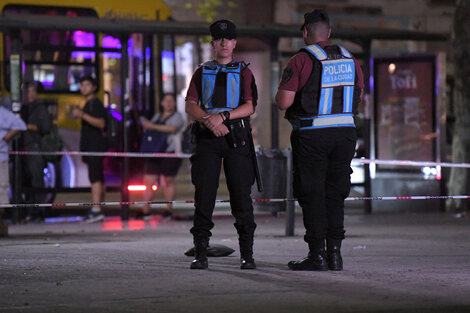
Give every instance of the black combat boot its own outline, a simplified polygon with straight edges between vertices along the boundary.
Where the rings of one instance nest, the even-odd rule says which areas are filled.
[[[235,222],[235,226],[239,235],[239,243],[241,256],[240,261],[240,269],[256,269],[256,264],[253,257],[253,251],[254,231],[257,224],[248,226],[242,226]]]
[[[240,268],[243,269],[256,269],[256,264],[254,259],[252,255],[252,251],[251,253],[246,253],[246,252],[242,254],[240,261]]]
[[[307,257],[301,260],[297,261],[292,261],[288,263],[288,267],[292,270],[297,271],[328,271],[328,265],[326,259],[326,255],[325,246],[323,241],[319,241],[318,243],[314,244],[309,244],[310,251]]]
[[[208,241],[206,240],[200,240],[196,241],[195,239],[194,245],[195,243],[195,247],[194,249],[195,253],[195,257],[193,261],[191,262],[190,269],[207,269],[208,267],[207,253]]]
[[[328,240],[327,243],[327,261],[329,270],[338,271],[344,270],[343,269],[343,262],[340,250],[341,246],[341,241],[339,240]]]

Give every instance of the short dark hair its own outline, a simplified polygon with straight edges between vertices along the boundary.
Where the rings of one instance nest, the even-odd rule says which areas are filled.
[[[163,93],[162,97],[160,98],[163,99],[167,96],[169,96],[173,97],[173,98],[176,102],[176,94],[172,92],[165,92],[167,93]]]
[[[80,84],[81,83],[85,81],[89,81],[92,85],[96,87],[98,86],[96,78],[94,76],[87,74],[85,75],[83,75],[79,80]]]
[[[37,90],[38,88],[37,83],[35,81],[31,81],[30,80],[23,82],[23,88],[24,90],[28,90],[29,88],[33,87]]]
[[[303,30],[305,26],[306,27],[311,24],[320,23],[327,25],[329,28],[329,18],[328,14],[325,10],[321,9],[315,9],[314,11],[308,12],[304,14],[304,23],[301,28],[301,30]]]
[[[160,102],[158,106],[158,110],[160,113],[163,112],[163,108],[161,104],[161,102],[165,97],[170,96],[172,97],[176,104],[176,94],[172,92],[165,92],[167,93],[163,93],[160,99]]]

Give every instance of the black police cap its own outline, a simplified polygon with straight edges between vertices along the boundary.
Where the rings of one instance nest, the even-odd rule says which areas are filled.
[[[302,25],[301,30],[303,30],[307,24],[311,24],[315,23],[320,22],[326,23],[329,27],[329,18],[328,14],[325,10],[321,9],[315,9],[314,11],[308,12],[304,14],[304,24]]]
[[[210,25],[209,29],[213,40],[217,40],[223,38],[230,39],[234,39],[237,37],[236,28],[235,24],[232,22],[228,20],[223,19],[215,22]]]

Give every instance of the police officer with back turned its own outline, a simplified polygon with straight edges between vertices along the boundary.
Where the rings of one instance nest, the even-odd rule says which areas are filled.
[[[236,26],[229,20],[219,20],[210,25],[211,41],[215,59],[201,65],[195,72],[189,86],[186,99],[186,111],[195,122],[193,132],[196,138],[196,149],[191,158],[192,167],[191,171],[192,181],[195,186],[195,209],[194,224],[191,230],[195,248],[195,258],[191,264],[190,269],[204,269],[208,268],[207,249],[213,226],[212,218],[217,192],[222,160],[229,192],[232,213],[236,220],[235,227],[238,233],[241,258],[241,269],[256,269],[253,257],[253,238],[256,225],[254,221],[252,201],[250,194],[255,178],[255,171],[253,165],[253,152],[250,144],[251,134],[249,116],[254,113],[257,97],[255,81],[252,73],[245,63],[233,60],[233,51],[236,45]]]
[[[286,110],[285,117],[292,125],[291,141],[293,156],[294,194],[303,210],[303,219],[306,232],[304,239],[308,244],[309,250],[308,256],[302,260],[289,262],[288,267],[293,270],[343,270],[343,263],[340,251],[342,241],[344,237],[344,199],[349,195],[351,170],[350,164],[355,152],[355,146],[357,138],[354,119],[364,86],[362,71],[357,61],[344,47],[328,42],[331,32],[327,11],[317,9],[304,15],[305,21],[301,29],[306,46],[293,56],[284,70],[276,97],[276,102],[281,110]]]

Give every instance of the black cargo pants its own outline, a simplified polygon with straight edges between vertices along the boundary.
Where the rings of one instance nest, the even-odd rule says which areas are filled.
[[[306,232],[304,239],[310,246],[321,245],[325,240],[340,241],[344,239],[344,199],[349,195],[350,187],[351,161],[354,155],[357,136],[355,127],[337,127],[311,130],[293,131],[291,137],[293,156],[294,193],[303,211],[303,219]]]
[[[211,230],[214,226],[212,219],[217,193],[222,162],[223,162],[227,185],[230,196],[231,211],[236,221],[235,226],[239,236],[241,253],[252,251],[254,231],[256,227],[254,220],[251,192],[251,188],[254,182],[254,173],[249,144],[234,149],[229,146],[225,137],[215,137],[209,130],[205,129],[198,134],[196,149],[190,160],[192,165],[191,171],[192,181],[195,187],[195,209],[194,224],[190,231],[193,235],[195,242],[208,241],[211,235]]]

